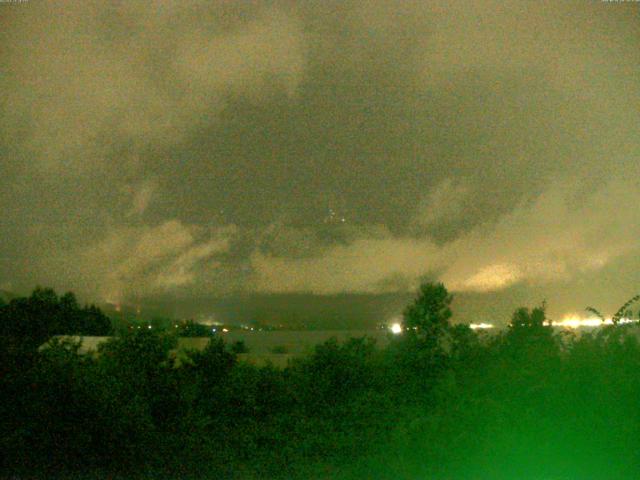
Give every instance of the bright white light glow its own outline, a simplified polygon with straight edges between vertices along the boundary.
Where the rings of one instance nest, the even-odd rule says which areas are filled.
[[[583,327],[600,327],[606,325],[613,325],[613,322],[611,318],[606,318],[603,322],[601,319],[593,317],[589,318],[582,318],[575,316],[568,316],[559,321],[545,321],[543,325],[561,328],[568,328],[575,329]],[[468,326],[474,330],[492,329],[496,327],[489,323],[473,323]],[[618,323],[621,324],[637,323],[640,321],[628,318],[621,318]]]
[[[402,331],[402,327],[400,323],[393,323],[390,328],[391,332],[394,334],[400,334]]]
[[[583,318],[571,316],[568,316],[559,321],[552,321],[551,325],[555,327],[569,328],[573,329],[583,327],[599,327],[605,325],[612,325],[614,321],[610,318],[607,318],[603,321],[602,319],[593,317],[591,318]],[[625,318],[621,318],[618,324],[625,324],[639,322],[636,320]],[[549,325],[548,321],[544,324]]]
[[[470,328],[474,330],[481,329],[490,329],[494,328],[494,325],[489,323],[483,323],[475,324],[473,323],[469,325]]]

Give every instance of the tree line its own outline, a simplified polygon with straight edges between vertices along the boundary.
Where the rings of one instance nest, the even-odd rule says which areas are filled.
[[[0,464],[4,476],[39,478],[360,479],[511,479],[638,478],[640,469],[640,351],[635,324],[615,325],[578,335],[554,331],[546,321],[545,306],[517,309],[506,330],[494,335],[479,334],[467,326],[450,324],[452,297],[442,284],[425,283],[404,313],[404,331],[382,349],[365,336],[340,343],[333,339],[317,346],[311,355],[293,360],[286,368],[258,367],[238,361],[235,351],[218,337],[212,337],[204,351],[189,351],[178,366],[171,354],[177,335],[153,330],[124,331],[100,346],[96,356],[80,355],[76,342],[52,342],[51,348],[38,350],[33,331],[26,327],[33,321],[39,335],[54,334],[69,312],[73,326],[85,321],[100,326],[102,317],[93,307],[65,307],[74,303],[39,290],[32,297],[0,306],[2,325],[1,339]],[[55,325],[45,329],[34,304]]]

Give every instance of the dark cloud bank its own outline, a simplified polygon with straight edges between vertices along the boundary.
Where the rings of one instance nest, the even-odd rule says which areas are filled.
[[[191,314],[211,312],[242,318],[277,316],[343,327],[382,320],[398,311],[422,276],[444,281],[457,295],[458,319],[504,319],[518,304],[547,300],[555,317],[582,310],[589,303],[609,311],[638,291],[640,284],[640,89],[640,30],[638,4],[602,2],[454,2],[430,5],[425,2],[34,2],[0,5],[1,76],[0,159],[0,232],[0,288],[24,292],[38,283],[77,291],[83,298],[105,302],[137,302]]]

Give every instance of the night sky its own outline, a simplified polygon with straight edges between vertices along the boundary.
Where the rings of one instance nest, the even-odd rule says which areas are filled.
[[[589,1],[330,1],[119,1],[0,3],[0,289],[26,294],[37,284],[76,292],[85,302],[139,304],[181,315],[208,314],[242,318],[279,317],[304,323],[306,317],[340,328],[378,322],[400,311],[422,278],[442,281],[454,293],[456,321],[490,320],[504,324],[515,307],[548,301],[550,316],[558,319],[592,305],[609,314],[640,289],[640,3]]]

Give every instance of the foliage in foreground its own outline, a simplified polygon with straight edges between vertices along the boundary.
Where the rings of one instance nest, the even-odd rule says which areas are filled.
[[[313,355],[297,360],[284,370],[243,364],[220,340],[213,337],[204,352],[191,352],[178,368],[169,355],[176,339],[149,331],[138,331],[115,338],[102,347],[96,357],[78,355],[77,345],[57,343],[47,350],[1,348],[2,384],[0,403],[0,455],[4,474],[48,478],[111,478],[358,479],[510,479],[637,478],[640,471],[640,350],[634,325],[616,325],[578,336],[558,335],[544,323],[544,308],[516,310],[508,331],[492,337],[483,337],[463,326],[449,326],[449,295],[441,287],[423,289],[422,296],[435,292],[437,299],[419,297],[404,315],[410,329],[383,350],[366,338],[320,344]]]

